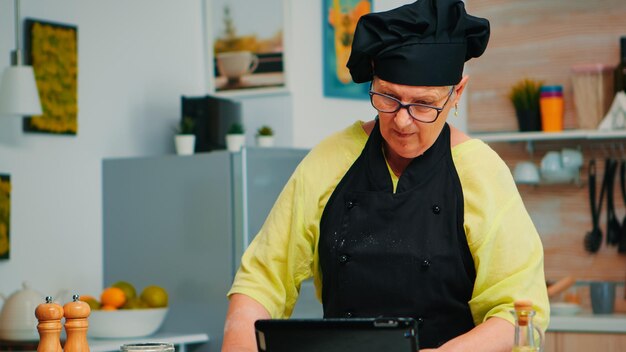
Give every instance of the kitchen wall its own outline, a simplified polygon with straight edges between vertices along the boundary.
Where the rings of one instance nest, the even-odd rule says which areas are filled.
[[[103,157],[160,154],[171,152],[171,126],[179,115],[180,94],[200,94],[204,91],[201,77],[203,52],[200,45],[202,33],[200,7],[196,1],[171,2],[167,1],[95,1],[62,0],[58,1],[21,1],[22,16],[78,25],[79,65],[78,86],[79,106],[79,134],[73,137],[22,133],[20,118],[0,117],[0,172],[11,174],[12,187],[11,259],[0,263],[0,292],[7,294],[19,288],[23,280],[29,281],[32,287],[43,293],[52,294],[60,287],[92,294],[100,291],[102,276],[101,161]],[[14,49],[13,1],[0,1],[0,68],[9,65],[9,51]]]

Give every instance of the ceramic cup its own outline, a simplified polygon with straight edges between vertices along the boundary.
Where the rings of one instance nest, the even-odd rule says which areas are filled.
[[[540,180],[540,176],[539,171],[537,167],[533,162],[529,161],[524,161],[518,163],[515,167],[513,174],[516,183],[523,184],[537,184]]]
[[[561,161],[564,168],[580,168],[583,164],[584,160],[582,152],[580,150],[568,148],[561,149]]]
[[[616,287],[616,282],[590,282],[590,293],[592,306],[592,310],[594,314],[612,314],[614,310],[615,293]]]
[[[245,75],[254,72],[258,65],[258,57],[249,51],[237,51],[231,52],[220,53],[216,55],[218,69],[221,75],[226,77],[230,80],[236,80]]]
[[[557,151],[550,151],[542,158],[540,166],[542,172],[548,172],[559,171],[563,169],[563,166],[561,157],[561,153]]]

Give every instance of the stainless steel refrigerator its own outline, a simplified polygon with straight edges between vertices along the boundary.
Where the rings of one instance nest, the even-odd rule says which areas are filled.
[[[131,282],[139,290],[148,285],[159,285],[167,289],[170,296],[170,309],[161,331],[181,333],[206,332],[211,342],[198,350],[220,351],[221,347],[223,324],[228,302],[226,296],[243,252],[262,225],[282,188],[308,150],[283,148],[245,148],[239,153],[218,151],[187,156],[173,156],[109,159],[103,160],[103,278],[105,287],[119,280]],[[316,300],[311,282],[304,282],[294,317],[322,317],[321,305]]]

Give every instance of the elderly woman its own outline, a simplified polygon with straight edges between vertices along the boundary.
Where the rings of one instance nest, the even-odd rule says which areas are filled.
[[[378,112],[376,120],[357,123],[321,142],[301,163],[283,190],[262,229],[246,252],[229,295],[230,303],[225,329],[223,351],[255,351],[253,321],[263,318],[288,318],[293,310],[302,280],[313,277],[326,318],[347,317],[408,316],[418,320],[420,347],[440,351],[510,351],[513,343],[513,319],[510,312],[516,299],[533,300],[537,326],[545,330],[548,322],[548,302],[544,278],[542,245],[506,165],[485,143],[470,137],[447,123],[449,112],[455,110],[469,79],[462,75],[464,62],[483,53],[489,39],[489,21],[467,14],[461,0],[419,0],[390,11],[365,15],[358,23],[348,64],[353,80],[358,83],[371,81],[370,95],[372,105]]]

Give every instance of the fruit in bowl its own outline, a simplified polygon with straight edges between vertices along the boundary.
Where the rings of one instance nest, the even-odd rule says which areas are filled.
[[[122,338],[146,336],[155,333],[161,326],[167,314],[168,308],[168,295],[166,290],[160,286],[152,285],[145,287],[138,296],[133,284],[123,281],[119,281],[101,291],[98,301],[94,296],[81,296],[80,299],[88,303],[92,310],[89,319],[88,336],[96,338]]]

